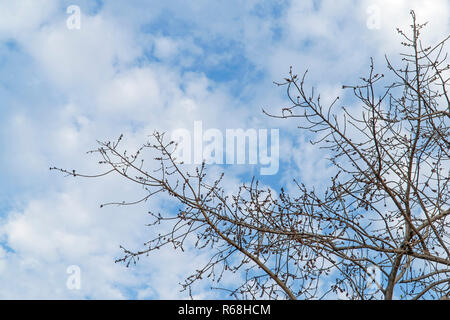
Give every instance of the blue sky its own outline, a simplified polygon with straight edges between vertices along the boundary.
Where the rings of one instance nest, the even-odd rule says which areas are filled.
[[[384,70],[384,53],[398,60],[399,39],[394,27],[408,27],[410,8],[416,9],[419,20],[431,21],[424,38],[432,42],[439,39],[450,30],[448,21],[449,3],[445,0],[423,1],[282,1],[202,1],[66,1],[0,0],[0,257],[0,298],[62,298],[121,299],[187,298],[178,285],[196,266],[191,261],[204,262],[208,254],[189,250],[183,254],[167,249],[142,261],[135,267],[127,269],[113,261],[121,255],[120,244],[136,248],[151,237],[151,230],[145,227],[148,220],[146,209],[170,210],[165,199],[157,199],[143,206],[99,209],[100,202],[134,198],[140,189],[113,177],[86,181],[64,177],[48,170],[51,165],[98,173],[99,166],[85,152],[96,146],[96,140],[114,139],[122,132],[129,147],[140,145],[154,129],[169,131],[179,128],[192,128],[194,121],[201,120],[207,128],[280,128],[280,169],[277,175],[263,178],[272,187],[290,184],[292,177],[298,177],[307,184],[320,186],[332,170],[325,161],[326,154],[309,146],[307,134],[298,131],[295,121],[281,121],[263,116],[261,108],[276,111],[286,102],[284,93],[271,82],[283,79],[292,65],[298,74],[309,68],[310,81],[330,102],[338,94],[348,103],[352,102],[341,89],[342,84],[353,83],[366,73],[370,56],[374,56],[376,66]],[[251,178],[256,168],[249,166],[226,166],[227,185],[230,189]],[[71,265],[79,265],[82,273],[82,290],[68,290],[66,268]],[[68,5],[78,5],[81,10],[81,26],[79,30],[69,30],[66,25]],[[210,283],[204,282],[195,287],[194,296],[200,298],[223,297],[220,292],[210,291]],[[379,8],[379,28],[373,29],[367,26],[369,6]],[[226,285],[232,286],[240,280],[231,275],[224,279]]]

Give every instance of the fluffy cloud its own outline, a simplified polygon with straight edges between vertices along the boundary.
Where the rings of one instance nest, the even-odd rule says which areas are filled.
[[[151,237],[146,212],[149,208],[165,211],[164,201],[157,199],[142,206],[99,209],[101,202],[136,199],[142,190],[115,178],[96,180],[78,180],[49,172],[48,167],[55,165],[92,172],[100,170],[95,160],[83,153],[95,147],[95,139],[114,139],[123,132],[126,146],[132,148],[142,144],[154,129],[169,131],[178,128],[192,129],[194,120],[203,120],[205,128],[281,127],[281,153],[284,163],[277,179],[284,181],[296,174],[310,184],[320,184],[328,169],[323,160],[325,155],[308,146],[306,137],[297,138],[296,122],[276,121],[260,114],[261,107],[277,110],[287,101],[271,81],[280,79],[292,64],[299,73],[310,68],[311,80],[330,97],[339,94],[341,81],[355,80],[367,66],[370,54],[382,59],[382,53],[394,54],[399,49],[394,24],[409,25],[409,6],[416,8],[420,20],[430,20],[429,40],[434,40],[449,31],[447,1],[399,1],[387,4],[381,0],[356,3],[352,1],[275,1],[221,2],[213,7],[209,1],[154,3],[149,5],[147,1],[107,2],[101,6],[81,1],[82,19],[80,31],[65,28],[66,9],[56,2],[14,1],[0,3],[0,49],[6,62],[0,65],[2,132],[0,143],[6,157],[0,160],[4,172],[0,189],[8,197],[0,210],[0,298],[185,298],[187,293],[176,293],[180,281],[195,269],[194,263],[205,261],[207,254],[189,250],[184,254],[170,250],[162,250],[129,269],[112,261],[121,255],[119,244],[136,249]],[[69,265],[79,265],[82,273],[82,290],[67,290],[67,270]],[[239,181],[238,176],[249,177],[249,168],[236,166],[227,171],[227,188],[232,189]],[[370,30],[366,25],[369,5],[380,6],[380,29]],[[200,298],[216,297],[219,293],[209,291],[209,283],[201,283],[192,294]],[[311,176],[319,164],[324,176]],[[227,283],[240,280],[230,277]]]

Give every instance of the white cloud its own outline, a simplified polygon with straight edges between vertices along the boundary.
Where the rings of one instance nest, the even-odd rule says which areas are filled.
[[[56,11],[58,7],[57,5],[57,1],[51,0],[39,3],[39,4],[32,0],[24,0],[22,1],[4,1],[0,3],[0,11],[2,19],[0,19],[0,37],[9,38],[29,32],[33,32],[49,19]]]

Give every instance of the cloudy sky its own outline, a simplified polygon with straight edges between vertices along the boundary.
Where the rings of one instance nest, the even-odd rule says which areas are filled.
[[[361,1],[207,0],[176,1],[26,0],[0,0],[0,298],[89,299],[171,299],[188,297],[178,284],[208,256],[189,249],[185,253],[163,250],[140,261],[138,265],[128,268],[113,261],[121,255],[120,245],[138,249],[155,232],[144,225],[149,222],[148,209],[170,210],[165,201],[157,198],[143,205],[131,207],[98,207],[103,202],[135,199],[143,190],[114,177],[82,180],[64,176],[48,169],[54,166],[94,173],[100,170],[96,161],[85,152],[96,147],[96,140],[116,139],[122,132],[126,144],[132,148],[144,142],[155,129],[169,132],[178,128],[192,129],[195,121],[202,121],[205,128],[278,128],[280,133],[280,171],[266,180],[275,187],[289,183],[294,176],[311,185],[319,185],[330,169],[324,160],[324,154],[310,146],[307,138],[292,121],[278,121],[263,115],[260,109],[279,110],[286,101],[283,91],[272,83],[283,79],[291,67],[300,74],[309,68],[309,80],[327,100],[344,95],[341,84],[351,84],[366,73],[372,55],[376,67],[385,70],[384,54],[397,61],[400,48],[396,27],[407,29],[410,9],[416,10],[419,21],[430,21],[423,38],[433,42],[449,34],[449,0],[400,1],[374,0]],[[226,166],[227,185],[236,186],[256,173],[254,166]],[[196,298],[221,298],[221,292],[211,291],[209,282],[197,284],[193,293]],[[81,288],[74,290],[67,286],[69,266],[77,266],[81,272]],[[72,5],[80,9],[80,28],[73,28],[72,11],[67,9]],[[224,283],[231,285],[240,280],[229,276]]]

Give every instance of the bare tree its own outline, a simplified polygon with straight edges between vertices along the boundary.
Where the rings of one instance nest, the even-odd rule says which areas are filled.
[[[283,188],[276,194],[253,180],[240,186],[235,194],[229,195],[222,185],[223,174],[213,179],[207,175],[207,166],[203,164],[193,170],[188,169],[174,157],[176,143],[164,140],[164,134],[155,132],[150,140],[132,155],[120,148],[121,137],[115,142],[100,142],[100,147],[92,152],[100,155],[108,170],[99,176],[116,173],[146,189],[145,196],[137,202],[145,201],[159,192],[168,194],[180,208],[177,214],[150,213],[154,219],[154,225],[162,225],[171,230],[148,241],[143,249],[135,251],[123,248],[125,255],[116,262],[135,263],[140,257],[167,245],[183,250],[187,240],[195,237],[195,247],[210,251],[210,260],[184,281],[182,287],[189,290],[196,281],[206,277],[219,284],[225,272],[239,273],[244,279],[238,288],[223,288],[236,298],[271,298],[310,299],[335,298],[366,299],[436,299],[448,297],[450,290],[449,211],[449,136],[450,102],[448,87],[450,65],[446,63],[445,45],[449,37],[433,46],[423,46],[419,35],[425,24],[417,24],[415,13],[411,11],[412,21],[411,34],[398,30],[407,52],[402,54],[402,67],[394,67],[386,56],[389,77],[376,73],[372,59],[368,76],[361,79],[361,84],[342,87],[352,91],[360,106],[360,114],[343,107],[337,108],[338,98],[326,107],[313,90],[306,89],[306,71],[300,78],[290,70],[289,75],[279,86],[285,87],[291,106],[280,109],[280,114],[267,114],[273,118],[296,118],[302,130],[307,130],[317,138],[311,142],[329,152],[329,160],[337,171],[324,192],[319,192],[295,180],[295,194],[286,192]],[[157,151],[158,155],[146,169],[142,155],[145,150]],[[52,168],[74,176],[93,177],[62,169]],[[382,82],[389,78],[396,79],[387,85]],[[120,201],[119,205],[132,204]]]

